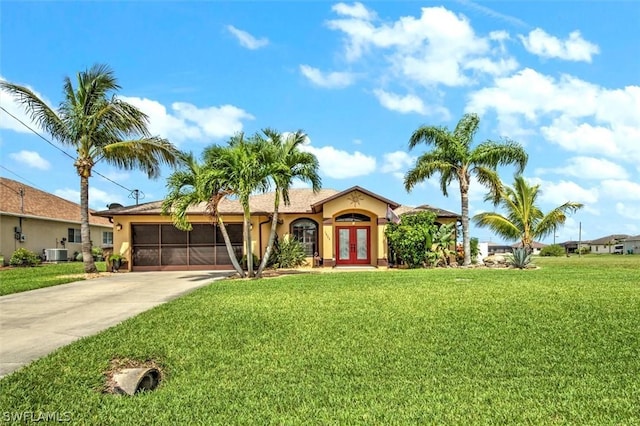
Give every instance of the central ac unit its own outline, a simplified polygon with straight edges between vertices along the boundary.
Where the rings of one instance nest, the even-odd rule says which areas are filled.
[[[67,261],[67,249],[46,249],[45,252],[47,261]]]

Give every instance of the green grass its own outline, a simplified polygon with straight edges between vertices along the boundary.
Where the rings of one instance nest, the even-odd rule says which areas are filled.
[[[85,280],[83,262],[68,262],[70,263],[50,264],[44,264],[34,267],[25,267],[7,268],[0,270],[0,296],[46,287],[77,281]],[[96,262],[99,271],[104,272],[106,269],[105,262]]]
[[[102,333],[67,346],[0,381],[0,412],[67,413],[71,420],[83,424],[587,424],[640,424],[640,255],[600,258],[535,259],[542,268],[535,270],[454,269],[296,275],[260,281],[222,280],[177,300],[155,308]],[[103,394],[104,372],[112,358],[152,359],[162,365],[166,376],[159,389],[132,397]]]

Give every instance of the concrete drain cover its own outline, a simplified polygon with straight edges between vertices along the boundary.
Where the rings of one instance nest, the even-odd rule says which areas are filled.
[[[133,395],[139,392],[153,390],[159,385],[161,378],[161,374],[159,370],[155,368],[145,368],[126,368],[116,372],[113,375],[114,391],[121,394]]]

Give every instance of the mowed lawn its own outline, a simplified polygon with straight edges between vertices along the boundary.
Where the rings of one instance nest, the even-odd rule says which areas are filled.
[[[289,275],[275,279],[219,281],[175,301],[156,308],[96,336],[72,344],[0,381],[0,413],[60,413],[80,424],[523,424],[640,424],[640,256],[605,256],[537,260],[538,270],[450,269]],[[104,374],[112,358],[153,360],[164,368],[165,378],[157,390],[130,397],[103,394]]]
[[[21,267],[3,268],[0,272],[0,296],[72,282],[84,280],[87,278],[84,272],[84,266],[82,262],[66,262],[68,263],[50,264],[43,264],[33,267]],[[105,272],[106,262],[96,262],[96,266],[100,272]]]

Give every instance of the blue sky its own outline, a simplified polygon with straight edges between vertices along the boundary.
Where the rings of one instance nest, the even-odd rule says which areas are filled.
[[[269,126],[283,132],[303,129],[310,137],[306,149],[319,157],[324,187],[342,190],[357,184],[406,205],[428,204],[460,212],[458,186],[450,187],[449,197],[443,197],[436,180],[423,183],[407,194],[401,178],[424,148],[408,151],[407,142],[412,132],[422,124],[452,127],[465,112],[477,112],[482,119],[476,142],[507,137],[523,144],[531,157],[524,176],[542,186],[541,207],[546,211],[569,200],[586,204],[557,231],[556,241],[577,240],[581,223],[583,240],[617,233],[640,234],[640,2],[588,1],[543,2],[513,1],[474,2],[463,0],[442,2],[417,1],[356,3],[275,1],[253,2],[192,1],[176,2],[28,2],[6,1],[0,4],[0,79],[29,86],[54,106],[61,100],[63,78],[100,62],[112,66],[123,89],[118,94],[150,115],[152,133],[168,138],[180,148],[199,154],[208,144],[223,143],[237,131],[252,133]],[[78,202],[80,185],[71,160],[0,110],[0,174]],[[124,172],[99,163],[95,169],[127,188],[143,191],[145,202],[163,198],[168,169],[154,182],[138,172]],[[133,204],[128,191],[96,175],[91,179],[90,206],[101,210],[110,202]],[[474,181],[471,188],[471,214],[493,209],[483,201],[485,190]],[[7,95],[1,93],[0,105],[22,119],[29,120]],[[472,228],[471,234],[483,241],[500,241],[487,230]],[[500,174],[507,185],[513,182],[514,168],[504,168]]]

